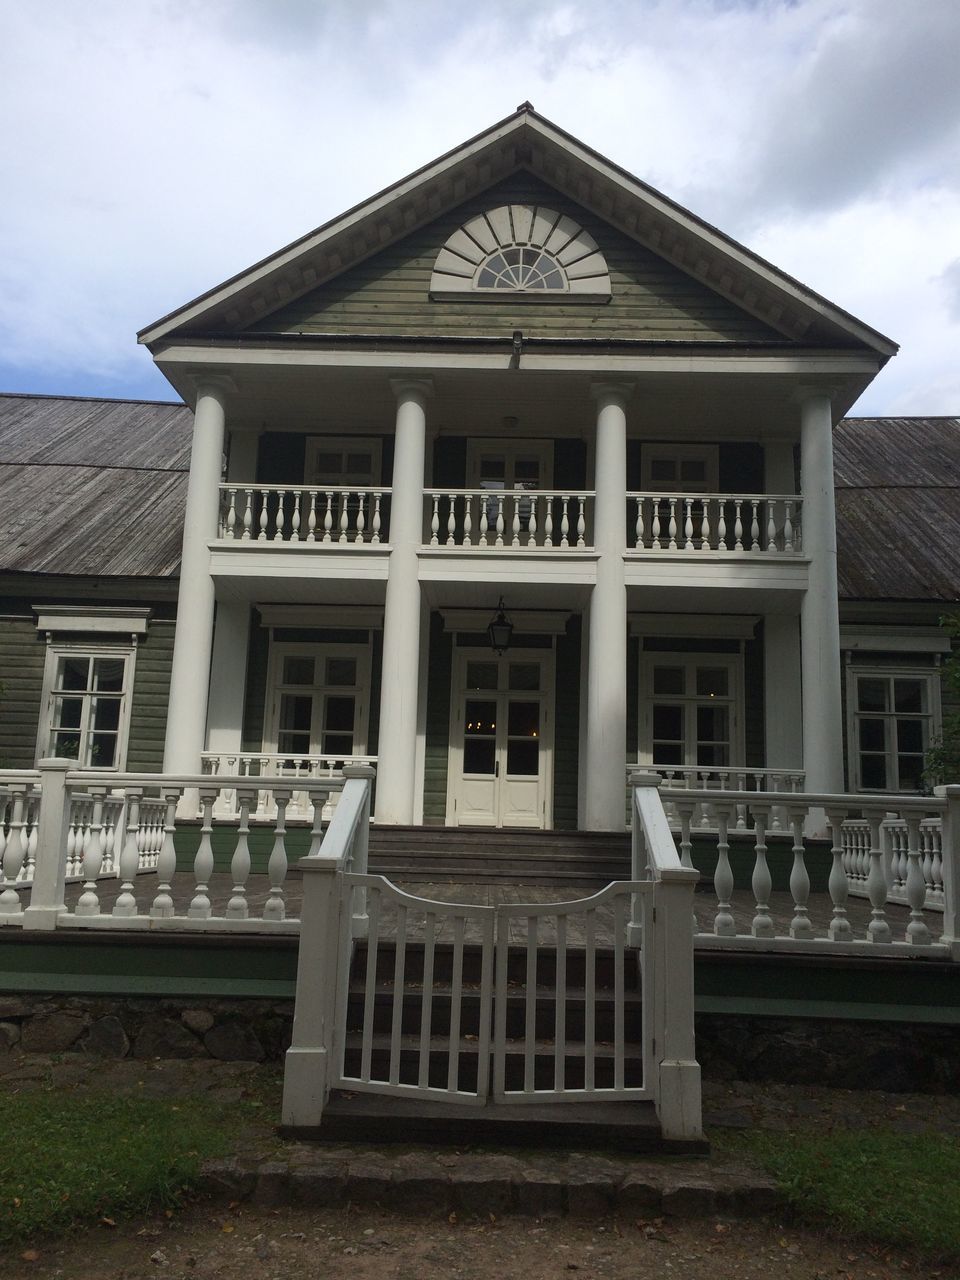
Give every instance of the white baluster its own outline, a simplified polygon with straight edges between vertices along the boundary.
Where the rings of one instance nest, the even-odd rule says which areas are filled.
[[[933,855],[931,842],[925,838],[921,846],[922,850],[922,877],[926,888],[932,887],[933,883]]]
[[[793,543],[794,538],[792,513],[793,505],[791,501],[787,500],[784,504],[784,518],[783,535],[784,543],[783,550],[787,553],[792,553],[794,548]]]
[[[135,917],[138,913],[134,888],[139,862],[139,820],[142,788],[127,788],[127,829],[125,842],[120,856],[119,873],[121,884],[120,892],[115,902],[112,913],[116,917]]]
[[[906,884],[907,899],[910,907],[910,919],[906,931],[906,941],[913,945],[929,945],[932,940],[931,932],[924,920],[923,915],[927,887],[922,866],[922,857],[920,841],[920,818],[918,814],[906,813],[908,865]]]
[[[84,878],[83,889],[75,908],[75,915],[80,916],[92,916],[100,914],[100,904],[97,889],[97,879],[101,871],[103,856],[101,840],[105,792],[101,789],[94,789],[93,794],[89,841],[85,842],[82,873]]]
[[[333,493],[330,491],[325,491],[325,507],[323,519],[323,527],[324,531],[322,541],[329,544],[332,540],[333,514]]]
[[[529,501],[529,511],[527,523],[527,528],[528,538],[527,543],[528,547],[532,547],[536,546],[536,536],[538,528],[536,510],[536,499],[532,497]]]
[[[284,541],[284,526],[285,522],[284,503],[287,491],[282,489],[277,491],[277,509],[276,511],[274,541]]]
[[[773,499],[767,499],[767,548],[768,552],[773,552],[777,551],[776,538],[775,503]]]
[[[440,524],[439,509],[440,495],[436,493],[432,495],[431,533],[430,546],[439,546],[439,530]]]
[[[654,498],[652,502],[652,520],[651,525],[652,541],[651,545],[652,549],[661,550],[661,545],[660,535],[661,531],[660,502],[659,498]]]
[[[718,857],[714,875],[714,886],[717,897],[717,909],[714,919],[714,933],[718,936],[736,936],[736,924],[731,909],[731,901],[734,888],[734,878],[729,859],[728,822],[734,811],[732,805],[717,805]]]
[[[848,873],[844,868],[845,857],[843,821],[846,815],[844,811],[828,810],[826,815],[831,834],[831,850],[832,864],[828,879],[828,889],[832,903],[832,916],[828,930],[830,939],[835,942],[848,942],[853,940],[853,932],[847,913],[847,903],[849,891]]]
[[[366,525],[365,507],[366,495],[362,492],[357,495],[358,504],[357,509],[355,543],[364,543],[364,533]]]
[[[307,517],[307,528],[306,541],[311,543],[315,541],[316,536],[317,518],[317,513],[316,506],[317,496],[316,491],[312,490],[309,493],[309,505]]]
[[[463,530],[462,546],[470,546],[472,543],[472,510],[473,494],[464,495]]]
[[[718,540],[717,549],[723,551],[727,551],[726,536],[726,527],[725,504],[723,500],[718,501],[718,511],[717,534]]]
[[[676,515],[676,506],[677,500],[674,496],[669,498],[668,545],[670,550],[677,550],[677,541],[676,541],[678,529]]]
[[[711,550],[710,537],[709,503],[705,498],[702,506],[701,537],[700,550]]]
[[[552,547],[553,543],[553,531],[554,527],[553,508],[554,498],[552,494],[545,498],[544,529],[544,547]]]
[[[194,862],[195,893],[187,912],[188,918],[199,919],[209,919],[213,911],[209,894],[209,886],[214,867],[214,858],[211,842],[214,804],[219,794],[219,788],[209,790],[201,788],[199,792],[202,810],[201,836]]]
[[[735,499],[735,520],[734,525],[735,551],[744,551],[742,539],[743,535],[743,527],[741,511],[742,503],[740,499]]]
[[[635,526],[635,545],[638,550],[644,548],[644,530],[643,507],[643,501],[642,497],[635,498],[637,511]]]
[[[302,496],[300,490],[293,490],[293,509],[291,517],[291,525],[290,542],[298,542],[300,539],[301,515],[301,500]]]
[[[579,549],[585,547],[585,511],[586,499],[582,496],[578,496],[577,540],[576,544]]]
[[[176,808],[181,795],[181,788],[165,785],[163,789],[163,799],[166,805],[163,828],[163,840],[157,862],[158,890],[150,910],[151,918],[172,918],[176,913],[172,895],[171,883],[176,871],[177,858],[175,844],[176,822]]]
[[[230,919],[247,919],[249,913],[246,898],[246,882],[250,874],[251,862],[248,839],[249,833],[249,816],[251,805],[256,804],[257,792],[238,788],[239,820],[236,846],[231,861],[231,874],[233,881],[233,890],[226,909],[226,917]]]
[[[793,837],[793,863],[789,882],[795,908],[795,913],[791,922],[789,931],[792,938],[808,939],[813,937],[813,927],[809,918],[808,907],[810,888],[810,879],[805,863],[805,850],[803,836],[803,828],[806,811],[804,807],[787,806]]]
[[[244,490],[245,498],[245,502],[242,521],[243,529],[241,540],[250,540],[252,536],[253,516],[254,490],[250,488]]]
[[[759,518],[759,502],[755,499],[751,499],[751,550],[755,552],[760,550],[759,537],[760,533]]]
[[[380,544],[381,524],[381,507],[382,497],[381,493],[377,492],[373,496],[373,510],[371,544]]]
[[[11,790],[9,833],[4,850],[2,868],[4,880],[11,886],[17,882],[21,875],[25,859],[25,847],[21,837],[25,799],[25,794],[22,788],[14,786]],[[0,913],[7,914],[19,913],[22,909],[19,893],[12,887],[8,887],[0,895]]]
[[[268,863],[267,871],[270,884],[270,890],[268,899],[264,906],[263,920],[281,920],[285,919],[284,883],[287,872],[288,862],[285,844],[285,820],[286,810],[292,795],[291,791],[274,789],[274,797],[276,805],[275,839]]]
[[[692,499],[686,498],[684,501],[685,514],[684,519],[684,536],[685,540],[684,545],[684,550],[694,550],[693,538]]]
[[[479,500],[479,529],[480,533],[478,545],[484,548],[487,544],[488,521],[487,506],[487,502],[482,493]]]
[[[495,546],[500,547],[504,546],[504,538],[503,538],[505,526],[504,517],[504,494],[499,494],[496,499],[497,503],[496,528]]]
[[[258,541],[267,540],[268,514],[268,502],[269,490],[261,489],[261,507],[259,517],[259,526]]]
[[[883,848],[880,829],[883,819],[883,812],[869,809],[865,814],[870,829],[870,868],[867,880],[867,890],[871,905],[871,920],[867,927],[867,939],[874,943],[887,943],[892,941],[892,932],[886,919],[885,910],[887,895],[887,881],[884,866]]]
[[[520,500],[514,493],[513,498],[512,535],[512,547],[519,547],[520,543],[519,535],[521,526],[520,511]]]
[[[456,545],[456,496],[451,493],[448,498],[447,534],[446,545],[451,546]]]
[[[772,878],[767,861],[766,831],[769,814],[769,805],[754,805],[752,809],[754,822],[755,861],[752,877],[752,889],[757,909],[750,928],[754,937],[770,938],[775,936],[774,924],[769,912],[769,901],[772,888]]]
[[[570,528],[569,513],[569,495],[562,495],[561,500],[561,518],[560,529],[561,535],[560,546],[566,548],[569,544],[569,532]]]
[[[236,502],[237,488],[230,488],[228,491],[229,502],[225,525],[225,536],[230,539],[236,538],[237,513],[236,508]]]
[[[337,496],[339,504],[339,518],[338,522],[339,532],[339,543],[344,544],[348,543],[349,513],[349,496],[346,492],[340,491]]]

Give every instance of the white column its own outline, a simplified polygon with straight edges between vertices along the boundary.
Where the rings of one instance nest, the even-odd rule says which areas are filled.
[[[214,585],[210,573],[208,542],[216,537],[225,422],[225,387],[212,381],[199,386],[194,417],[194,428],[185,516],[176,631],[170,685],[163,771],[170,773],[199,774],[205,733],[214,614]]]
[[[626,546],[626,402],[631,388],[620,385],[606,384],[593,388],[598,407],[596,431],[595,472],[594,541],[598,553],[597,580],[590,601],[586,730],[585,827],[589,830],[624,830],[626,806],[626,594],[623,558]]]
[[[799,618],[795,615],[767,615],[764,620],[765,761],[767,768],[790,770],[802,768],[803,756],[801,732],[802,718],[800,633]]]
[[[803,551],[810,561],[808,583],[801,609],[801,638],[803,757],[807,791],[840,793],[843,789],[843,764],[840,649],[831,400],[826,393],[810,393],[801,401],[801,486],[803,501]]]
[[[250,607],[248,602],[217,602],[211,671],[207,735],[208,751],[236,757],[241,750],[243,717],[249,641]],[[239,768],[233,767],[220,772],[239,773]]]
[[[417,721],[421,622],[421,594],[418,576],[418,550],[422,541],[424,469],[426,430],[426,401],[431,389],[426,381],[397,381],[393,385],[397,400],[396,431],[390,521],[391,549],[385,602],[378,765],[376,791],[376,822],[390,824],[413,824],[415,811]]]

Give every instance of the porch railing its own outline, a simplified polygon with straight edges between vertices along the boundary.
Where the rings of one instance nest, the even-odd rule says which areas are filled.
[[[675,805],[680,831],[679,850],[681,865],[692,867],[694,819],[701,806],[710,806],[716,820],[717,858],[714,873],[715,904],[698,913],[697,945],[742,946],[765,949],[841,946],[845,951],[893,954],[919,950],[960,960],[960,880],[957,863],[960,841],[960,787],[947,787],[932,797],[885,796],[874,802],[861,795],[784,794],[771,791],[737,795],[717,790],[661,790],[662,803]],[[831,860],[826,887],[831,903],[830,923],[818,929],[810,919],[811,873],[805,832],[822,828]],[[730,835],[737,837],[737,855],[751,859],[749,921],[737,920],[732,902],[736,880],[731,855]],[[774,883],[770,857],[789,865],[789,921],[784,928],[776,923],[770,909]],[[926,835],[939,825],[941,836],[938,868],[943,914],[939,939],[923,916],[934,875],[933,835]],[[901,834],[896,845],[896,876],[910,915],[905,926],[888,919],[892,859],[890,842],[884,836],[885,823]],[[870,921],[858,938],[846,910],[850,895],[863,891],[871,904]],[[771,815],[778,806],[786,816],[787,826],[782,836],[771,833]],[[746,806],[747,829],[737,829],[739,806]],[[857,847],[851,847],[851,832],[857,837]],[[923,866],[929,852],[930,872]],[[776,847],[767,844],[773,834]]]
[[[280,779],[293,786],[286,815],[291,819],[312,820],[313,814],[309,785],[342,778],[343,767],[362,766],[376,767],[377,757],[366,755],[342,756],[320,755],[292,756],[288,754],[257,752],[222,753],[204,752],[201,758],[202,772],[214,777],[237,777],[247,779]],[[250,816],[257,820],[270,820],[276,815],[276,802],[272,786],[261,784],[257,790],[257,800]],[[223,787],[215,806],[215,817],[235,817],[238,812],[237,789]],[[325,818],[330,818],[339,793],[335,790],[324,800]]]
[[[594,496],[592,492],[553,491],[475,488],[471,489],[433,489],[425,491],[425,520],[428,544],[432,547],[559,550],[582,550],[592,545],[592,531],[589,527]]]
[[[220,489],[220,511],[219,536],[221,540],[297,544],[377,545],[388,540],[389,488],[251,485],[221,484]]]
[[[887,902],[909,904],[908,884],[911,862],[911,828],[906,818],[889,815],[880,823],[880,837],[883,847],[883,868],[887,886]],[[942,818],[938,816],[922,819],[915,837],[919,842],[919,866],[924,885],[924,909],[934,911],[944,911],[943,854]],[[852,896],[869,897],[869,882],[871,867],[870,853],[872,840],[871,823],[865,819],[850,819],[842,822],[841,833],[844,868]]]
[[[646,491],[628,493],[631,515],[631,545],[634,550],[672,553],[712,551],[756,554],[761,553],[793,555],[801,552],[801,529],[802,499],[796,495],[719,494],[690,494]]]

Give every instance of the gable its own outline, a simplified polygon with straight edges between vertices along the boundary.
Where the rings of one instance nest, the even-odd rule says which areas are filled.
[[[429,338],[499,336],[520,329],[525,336],[646,340],[660,342],[784,343],[782,335],[529,173],[520,172],[488,189],[483,195],[461,204],[431,223],[249,327],[245,332],[262,334],[415,335]],[[609,269],[610,300],[566,296],[534,297],[502,291],[499,295],[431,297],[431,279],[438,256],[459,227],[478,215],[508,203],[546,206],[579,225],[597,242]]]

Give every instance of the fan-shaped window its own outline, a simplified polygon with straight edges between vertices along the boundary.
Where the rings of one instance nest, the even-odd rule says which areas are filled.
[[[611,296],[610,278],[604,257],[592,235],[566,215],[535,205],[504,205],[471,218],[452,234],[436,258],[430,286],[432,296],[499,293],[528,294],[535,297],[571,295],[582,301],[605,301]]]

